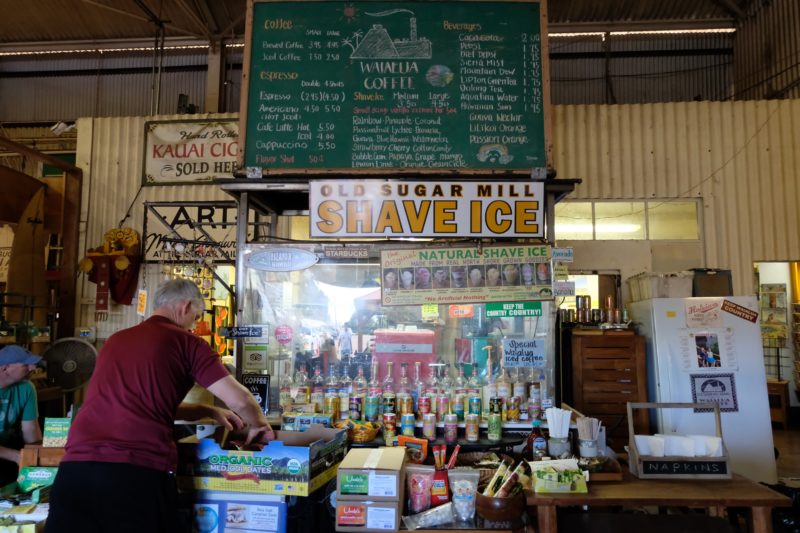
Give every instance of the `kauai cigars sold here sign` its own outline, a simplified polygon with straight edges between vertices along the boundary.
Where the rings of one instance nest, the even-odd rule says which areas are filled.
[[[525,181],[521,182],[468,181],[460,182],[424,182],[373,180],[351,181],[311,180],[310,187],[311,222],[310,235],[315,238],[372,237],[519,237],[528,238],[543,237],[544,186],[542,182]]]

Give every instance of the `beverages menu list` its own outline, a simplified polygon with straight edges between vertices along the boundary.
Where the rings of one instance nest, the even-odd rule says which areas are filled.
[[[245,66],[247,99],[243,163],[251,172],[292,169],[413,169],[428,170],[482,169],[491,172],[545,167],[545,153],[539,7],[538,2],[255,2],[248,42],[250,63]]]

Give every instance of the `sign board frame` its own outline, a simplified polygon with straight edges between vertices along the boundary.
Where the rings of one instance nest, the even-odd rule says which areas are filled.
[[[341,179],[356,174],[440,174],[444,173],[519,176],[530,176],[533,169],[544,169],[552,159],[552,114],[550,106],[546,3],[535,0],[471,2],[458,3],[437,1],[429,2],[416,1],[388,3],[375,1],[340,4],[329,2],[316,3],[319,8],[331,9],[334,5],[342,12],[335,18],[311,9],[301,3],[271,0],[248,0],[241,99],[239,171],[236,176],[252,178],[284,174],[341,174]],[[353,31],[358,22],[365,28],[355,28],[368,34],[374,24],[386,26],[385,34],[391,31],[391,17],[374,13],[408,12],[410,36],[389,35],[395,41],[429,42],[429,50],[415,53],[403,67],[421,88],[434,90],[419,90],[427,99],[430,92],[453,95],[448,82],[438,87],[433,81],[471,75],[478,80],[472,83],[459,79],[466,91],[492,78],[491,70],[518,65],[516,72],[508,75],[507,91],[516,84],[516,94],[508,93],[522,102],[521,117],[540,116],[540,124],[515,125],[517,133],[533,140],[519,141],[522,146],[527,146],[528,155],[518,155],[515,161],[509,158],[516,150],[511,140],[506,144],[501,131],[499,142],[489,142],[496,132],[478,131],[484,126],[480,119],[469,117],[470,110],[465,109],[466,121],[475,126],[471,132],[465,122],[454,128],[443,128],[431,138],[443,137],[455,143],[457,135],[486,133],[486,143],[469,142],[469,138],[457,141],[469,146],[442,146],[463,155],[469,153],[469,160],[450,164],[406,161],[395,158],[366,167],[334,161],[330,163],[324,161],[324,147],[312,162],[309,150],[296,148],[294,152],[277,153],[289,149],[289,137],[302,134],[304,139],[295,139],[290,142],[305,142],[309,133],[312,144],[334,142],[325,135],[336,128],[329,128],[331,121],[300,120],[307,112],[330,118],[323,106],[338,106],[339,112],[347,105],[346,111],[336,118],[352,121],[356,107],[355,89],[363,80],[339,83],[350,71],[363,73],[381,66],[377,60],[369,69],[360,65],[364,56],[349,36],[329,32],[331,28],[308,28],[316,16],[326,23],[336,19],[344,30]],[[422,105],[408,101],[387,102],[386,94],[365,87],[357,91],[363,94],[363,101],[357,102],[363,116],[372,115],[372,107],[386,109],[384,114],[414,107],[414,112],[403,111],[409,119],[419,115],[424,108],[431,117],[446,117],[449,111],[458,115],[458,108],[431,100]],[[506,33],[494,27],[481,28],[493,19],[485,15],[487,10],[511,11],[518,14],[498,19],[532,22],[523,30]],[[275,141],[276,134],[293,131],[271,155],[255,154],[258,131]],[[466,61],[473,59],[460,43],[462,34],[473,34],[475,49],[486,53],[485,59],[495,59],[498,63],[466,65]],[[337,80],[302,80],[301,72],[321,72],[329,70],[327,63],[338,60],[335,71]],[[348,130],[334,140],[340,144],[334,152],[352,154],[354,134]],[[307,95],[305,99],[289,106],[296,109],[281,110],[274,104],[277,99],[295,96],[298,101],[303,94]],[[437,57],[434,47],[444,51],[450,41],[455,43],[456,52],[448,52],[447,57]],[[278,130],[280,124],[272,122],[283,116],[295,117],[284,124],[286,129]],[[499,113],[509,108],[502,108],[498,105],[485,107],[489,113]],[[498,55],[504,46],[521,52]],[[492,41],[505,43],[497,49],[492,48]],[[316,106],[317,111],[300,109],[305,106]],[[276,37],[274,41],[268,40],[282,32],[287,38]],[[309,35],[322,37],[318,39],[305,39]],[[465,71],[467,67],[476,69],[475,73]],[[316,139],[317,133],[324,134],[325,138]],[[504,94],[500,87],[493,87],[500,94]],[[394,93],[388,89],[387,94],[394,99]],[[487,124],[498,121],[495,115]],[[306,87],[300,88],[301,81],[306,81]],[[300,157],[306,157],[308,161],[299,162]],[[375,151],[364,149],[365,155]],[[454,63],[453,68],[447,66],[448,62]],[[277,111],[281,116],[272,119]],[[359,62],[351,69],[351,62]],[[398,52],[397,59],[405,57]],[[460,85],[457,95],[461,99]],[[515,68],[505,68],[509,73]]]

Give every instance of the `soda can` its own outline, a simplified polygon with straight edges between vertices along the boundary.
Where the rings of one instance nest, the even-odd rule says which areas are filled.
[[[480,396],[471,396],[469,399],[469,408],[468,413],[477,415],[481,417],[482,411],[482,401]]]
[[[439,395],[436,401],[437,407],[436,412],[437,410],[439,421],[444,421],[444,417],[448,414],[450,410],[450,406],[449,397],[445,395]]]
[[[456,415],[458,421],[464,421],[465,409],[464,394],[456,394],[453,405],[453,411]]]
[[[488,440],[493,441],[498,441],[502,440],[502,420],[500,414],[490,414],[488,420],[488,427],[487,436]]]
[[[334,422],[338,420],[340,415],[340,401],[338,394],[331,396],[326,396],[324,401],[325,401],[324,413],[331,416]]]
[[[383,413],[383,427],[384,437],[388,438],[392,437],[396,435],[396,413]]]
[[[365,398],[364,415],[365,419],[374,422],[378,422],[380,419],[380,398],[377,396],[368,396]]]
[[[409,413],[413,414],[413,399],[410,395],[406,394],[397,394],[397,413],[401,415],[407,414]]]
[[[401,416],[401,431],[402,435],[410,436],[414,437],[415,427],[415,417],[413,413],[407,413],[402,415]]]
[[[456,414],[446,414],[444,420],[445,440],[446,444],[452,445],[457,444],[458,438],[458,420]]]
[[[383,413],[396,413],[396,396],[392,393],[388,394],[384,394],[382,397],[382,404],[383,410],[382,408]]]
[[[489,409],[489,414],[495,414],[502,415],[503,405],[503,399],[499,397],[490,398]]]
[[[479,439],[479,426],[480,414],[469,413],[465,415],[466,438],[468,442],[477,442]]]
[[[514,396],[508,399],[507,410],[507,420],[511,422],[517,422],[520,420],[520,416],[521,400],[519,396]]]
[[[436,415],[432,413],[428,413],[423,416],[423,437],[429,440],[435,440],[436,436]]]
[[[362,420],[362,401],[361,397],[357,396],[350,396],[349,406],[350,418],[353,420]]]
[[[419,413],[420,419],[424,419],[424,415],[431,413],[431,404],[432,404],[430,396],[420,396],[418,399]]]

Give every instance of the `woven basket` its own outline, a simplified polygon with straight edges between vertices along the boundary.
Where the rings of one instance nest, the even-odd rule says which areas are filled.
[[[352,429],[348,429],[348,438],[351,442],[358,443],[365,443],[373,441],[377,436],[381,428],[371,428],[360,427]]]

